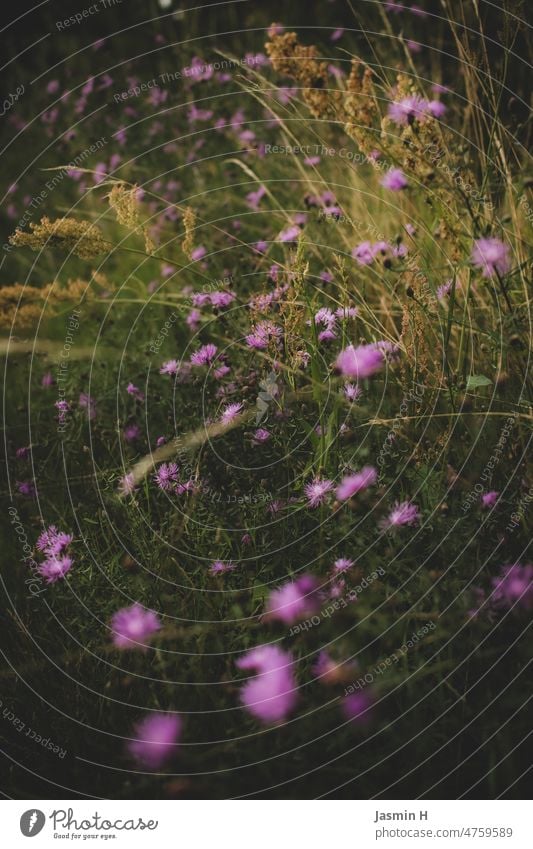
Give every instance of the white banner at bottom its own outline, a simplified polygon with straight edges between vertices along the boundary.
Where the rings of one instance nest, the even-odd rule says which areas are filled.
[[[121,800],[17,801],[8,800],[1,802],[2,844],[8,849],[23,846],[43,847],[67,845],[115,846],[121,849],[140,847],[203,849],[214,847],[218,849],[287,849],[298,846],[307,849],[322,849],[334,845],[347,849],[364,849],[372,845],[379,847],[406,847],[413,849],[460,847],[501,847],[505,849],[532,849],[533,837],[528,815],[529,803],[520,801],[420,801],[346,800],[311,801],[284,800],[224,801]]]

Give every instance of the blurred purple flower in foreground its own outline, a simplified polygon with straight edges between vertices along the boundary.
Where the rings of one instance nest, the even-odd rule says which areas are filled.
[[[156,769],[160,767],[177,751],[182,731],[182,719],[176,714],[167,714],[151,713],[134,726],[135,739],[129,742],[127,747],[130,754],[140,765],[150,769]]]
[[[365,466],[357,473],[344,477],[337,488],[336,495],[339,500],[346,500],[351,498],[363,490],[375,484],[378,476],[375,468],[371,466]]]
[[[116,647],[122,649],[146,649],[148,641],[161,627],[160,620],[154,611],[148,610],[140,604],[136,603],[129,607],[118,610],[111,619],[111,627],[113,634],[113,642]]]
[[[493,606],[499,608],[510,608],[516,606],[529,610],[533,608],[533,564],[522,565],[516,562],[515,564],[503,566],[498,577],[492,579],[493,592],[492,601]]]
[[[383,354],[373,343],[356,347],[350,345],[339,354],[336,361],[336,368],[345,376],[351,377],[357,380],[366,378],[381,370],[385,361]]]
[[[265,619],[272,620],[278,620],[288,625],[292,624],[298,620],[315,613],[320,609],[320,598],[318,592],[318,582],[313,576],[304,574],[294,581],[290,581],[272,591],[267,602]]]
[[[510,269],[509,246],[496,238],[482,238],[475,241],[471,257],[472,263],[478,268],[482,270],[483,276],[488,278],[497,274],[501,276],[505,275]]]
[[[278,723],[284,721],[293,710],[298,700],[297,687],[294,676],[292,655],[274,646],[264,645],[251,650],[236,662],[237,667],[242,670],[256,669],[257,674],[255,678],[247,681],[242,687],[240,696],[243,706],[257,719],[266,724]]]

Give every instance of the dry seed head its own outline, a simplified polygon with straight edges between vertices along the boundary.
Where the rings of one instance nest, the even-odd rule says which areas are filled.
[[[183,214],[183,224],[185,232],[185,236],[182,242],[182,249],[184,254],[190,259],[192,259],[192,252],[194,248],[194,233],[196,221],[196,215],[194,211],[191,207],[185,207]]]
[[[46,247],[56,247],[66,252],[73,253],[82,259],[92,259],[111,250],[112,245],[104,237],[100,229],[90,222],[66,218],[52,220],[44,216],[39,223],[30,223],[30,232],[17,229],[13,235],[9,237],[10,244],[22,247],[26,246],[36,251],[41,250]]]

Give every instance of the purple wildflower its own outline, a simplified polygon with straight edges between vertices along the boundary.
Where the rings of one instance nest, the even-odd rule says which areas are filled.
[[[128,442],[133,442],[139,439],[141,434],[140,428],[137,424],[133,423],[124,427],[123,433],[124,439]]]
[[[225,425],[230,423],[242,412],[243,408],[243,403],[233,403],[226,406],[222,413],[220,418],[220,422]]]
[[[130,755],[142,766],[148,769],[159,769],[178,748],[182,729],[182,720],[177,714],[169,714],[151,713],[135,725],[135,739],[129,742],[127,746]]]
[[[492,600],[494,607],[510,608],[516,606],[529,610],[533,608],[533,564],[522,565],[516,562],[515,564],[503,566],[498,577],[492,579],[493,592]]]
[[[176,484],[178,477],[178,467],[176,463],[163,463],[159,468],[154,476],[154,480],[159,488],[164,491],[167,491],[172,488]]]
[[[96,409],[96,402],[94,398],[89,394],[85,393],[80,393],[78,404],[82,409],[86,409],[89,420],[94,420],[97,414]]]
[[[160,368],[160,374],[176,375],[178,371],[178,365],[177,360],[173,359],[165,362]]]
[[[280,232],[277,238],[278,241],[283,242],[291,242],[295,241],[298,237],[300,233],[300,229],[297,225],[293,225]]]
[[[134,491],[136,487],[135,478],[134,473],[128,473],[121,478],[119,482],[119,493],[124,496],[131,495]]]
[[[64,578],[73,565],[73,559],[66,555],[60,556],[54,555],[50,555],[43,563],[38,566],[37,571],[48,583],[54,583],[60,579]]]
[[[412,526],[419,522],[421,516],[418,506],[408,501],[396,502],[388,516],[380,522],[380,527],[384,530],[392,529],[403,526]]]
[[[254,432],[253,437],[253,441],[257,444],[261,444],[266,442],[272,437],[269,431],[263,428],[259,428]]]
[[[297,687],[294,676],[293,669],[294,662],[291,654],[273,646],[267,645],[254,648],[239,659],[236,664],[239,669],[246,670],[252,669],[257,671],[256,677],[247,681],[242,687],[240,696],[243,706],[257,719],[266,724],[278,723],[284,721],[293,710],[298,700]]]
[[[356,401],[360,398],[362,394],[362,390],[358,384],[350,383],[346,383],[343,390],[346,399],[352,403]]]
[[[223,574],[227,572],[232,571],[237,568],[237,564],[231,561],[226,561],[216,560],[210,565],[209,570],[212,575],[216,575]]]
[[[391,168],[380,181],[381,186],[392,191],[400,191],[406,188],[408,184],[408,181],[406,176],[402,170],[397,168]]]
[[[370,711],[374,704],[374,700],[370,694],[366,692],[360,692],[348,695],[343,698],[341,704],[341,710],[347,720],[353,721],[357,721],[362,724],[367,723],[370,719]]]
[[[336,368],[345,376],[354,378],[358,380],[366,378],[381,370],[385,361],[383,354],[374,344],[356,346],[350,345],[339,354],[336,361]]]
[[[354,561],[348,558],[338,558],[333,565],[333,570],[335,574],[342,573],[351,569],[354,565]]]
[[[217,352],[217,346],[209,342],[208,344],[204,345],[197,351],[192,354],[190,358],[190,362],[192,366],[203,366],[208,365],[215,359]]]
[[[373,485],[377,482],[377,472],[375,468],[371,466],[365,466],[357,473],[344,477],[337,488],[336,493],[337,499],[343,501],[351,498],[355,495]]]
[[[316,478],[311,482],[306,484],[304,488],[304,492],[308,502],[308,506],[313,509],[316,508],[324,502],[329,492],[333,491],[334,485],[332,480]]]
[[[509,246],[497,238],[482,238],[475,241],[471,257],[472,263],[482,271],[483,276],[487,278],[497,274],[504,276],[510,269]]]
[[[493,507],[497,502],[499,498],[500,492],[493,490],[482,495],[480,500],[482,508],[489,509]]]
[[[120,649],[146,649],[148,642],[161,627],[160,619],[154,611],[148,610],[136,602],[131,606],[117,610],[111,620],[111,627],[113,634],[113,644]]]
[[[132,396],[138,400],[142,402],[145,396],[144,395],[137,386],[130,382],[128,385],[126,390],[128,394]]]
[[[305,574],[293,581],[289,581],[271,592],[266,606],[265,619],[270,620],[278,620],[289,626],[299,619],[317,612],[320,606],[320,600],[318,590],[318,582],[313,576]]]
[[[412,123],[415,119],[420,120],[426,117],[428,109],[428,102],[417,95],[410,95],[401,100],[390,103],[388,109],[388,117],[395,123],[402,126]]]
[[[18,492],[22,495],[26,497],[33,498],[36,494],[36,489],[35,484],[31,481],[16,481],[16,485]]]

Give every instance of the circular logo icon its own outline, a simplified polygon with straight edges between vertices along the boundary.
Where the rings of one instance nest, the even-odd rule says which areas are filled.
[[[20,828],[23,835],[27,837],[33,837],[40,833],[45,824],[46,818],[44,813],[37,809],[30,809],[22,814],[20,821]]]

